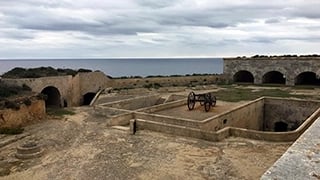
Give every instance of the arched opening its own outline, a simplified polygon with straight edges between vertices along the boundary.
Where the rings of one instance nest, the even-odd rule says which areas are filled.
[[[274,131],[277,132],[284,132],[288,131],[288,124],[284,122],[280,121],[278,123],[277,121],[274,125]]]
[[[97,93],[88,92],[90,93],[86,93],[83,97],[83,105],[90,105],[91,101],[92,101],[96,94]]]
[[[263,83],[278,84],[285,84],[286,80],[286,77],[281,73],[277,71],[271,71],[267,73],[263,76],[262,81]]]
[[[45,103],[46,107],[51,107],[56,108],[61,107],[61,96],[59,91],[56,87],[50,86],[49,86],[45,88],[40,92],[48,97],[46,98]]]
[[[320,83],[319,84],[319,79],[317,79],[316,73],[312,72],[302,72],[304,73],[300,73],[295,79],[295,85],[319,85]]]
[[[254,78],[252,74],[253,73],[251,73],[248,71],[242,70],[244,71],[238,71],[235,75],[234,73],[233,79],[235,83],[252,83],[254,82]]]

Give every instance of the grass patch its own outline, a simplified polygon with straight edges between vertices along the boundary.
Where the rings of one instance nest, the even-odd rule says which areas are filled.
[[[73,110],[62,108],[47,108],[46,112],[47,112],[48,115],[59,116],[61,117],[65,115],[73,115],[76,113],[72,111]]]
[[[11,135],[21,134],[24,130],[24,129],[20,127],[16,127],[14,128],[0,128],[0,134],[4,134]]]
[[[288,91],[277,89],[265,89],[257,91],[252,92],[252,89],[248,89],[236,88],[229,87],[228,89],[221,90],[217,92],[214,93],[218,100],[233,102],[235,102],[247,100],[253,100],[263,96],[276,97],[287,98],[291,97],[300,98],[304,98],[307,96],[303,95],[293,95]]]

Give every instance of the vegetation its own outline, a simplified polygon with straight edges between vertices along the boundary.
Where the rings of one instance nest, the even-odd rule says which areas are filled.
[[[12,135],[21,134],[24,130],[24,129],[20,127],[16,127],[14,128],[0,128],[0,134],[5,134]]]
[[[64,108],[47,108],[46,110],[48,115],[56,116],[60,116],[61,117],[65,115],[73,115],[76,113],[72,111],[72,110]]]
[[[27,92],[31,92],[31,88],[24,84],[23,86],[13,85],[11,85],[5,84],[0,81],[0,98],[8,98],[8,97],[20,94],[23,94]]]
[[[2,77],[7,78],[35,78],[51,76],[56,76],[71,75],[73,76],[80,72],[92,72],[91,70],[85,69],[74,70],[70,69],[59,69],[61,68],[55,69],[51,67],[45,67],[33,68],[27,69],[19,67],[17,67],[3,74]]]

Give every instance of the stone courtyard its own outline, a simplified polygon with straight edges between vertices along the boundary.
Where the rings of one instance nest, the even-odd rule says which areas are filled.
[[[104,118],[96,115],[91,107],[80,107],[72,109],[77,113],[63,118],[50,117],[43,122],[27,126],[24,133],[26,137],[1,148],[0,169],[0,179],[12,180],[17,179],[120,179],[257,179],[284,153],[291,143],[274,143],[237,138],[229,138],[221,142],[212,142],[190,138],[170,135],[148,131],[138,131],[135,135],[131,135],[126,131],[106,127]],[[29,139],[35,140],[44,148],[44,153],[41,157],[27,160],[20,160],[15,158],[16,147]],[[1,141],[10,137],[2,136]]]

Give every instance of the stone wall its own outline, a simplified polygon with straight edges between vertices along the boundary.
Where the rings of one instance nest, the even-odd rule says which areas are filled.
[[[41,93],[44,88],[48,87],[52,87],[57,88],[60,94],[61,107],[65,101],[69,106],[76,106],[81,105],[82,101],[83,95],[90,92],[96,93],[100,88],[104,88],[112,86],[111,80],[101,72],[89,72],[87,73],[79,73],[74,77],[70,75],[66,76],[60,76],[48,77],[36,78],[14,79],[2,79],[3,82],[9,84],[13,84],[22,86],[24,84],[30,87],[33,92]]]
[[[270,98],[266,98],[265,100],[264,113],[264,130],[267,131],[274,131],[275,127],[274,127],[276,122],[283,122],[288,124],[288,130],[294,130],[300,126],[308,117],[320,107],[320,102],[318,101],[314,101],[294,100],[290,99]]]
[[[233,109],[224,113],[205,120],[201,126],[201,129],[208,131],[217,131],[222,129],[226,127],[235,127],[247,129],[258,130],[262,130],[263,124],[263,117],[264,111],[263,113],[264,103],[264,98],[260,98],[256,100],[240,106]]]
[[[45,109],[45,102],[42,100],[37,100],[31,100],[31,105],[29,105],[21,104],[19,109],[18,110],[12,109],[4,109],[0,110],[0,128],[9,127],[9,128],[23,126],[29,123],[40,120],[44,118],[46,114]]]
[[[224,58],[224,71],[223,69],[224,74],[229,81],[233,81],[234,76],[237,72],[242,71],[248,71],[253,75],[255,84],[261,84],[263,75],[269,72],[273,71],[277,71],[283,74],[286,81],[286,85],[295,85],[295,79],[300,73],[307,72],[314,72],[319,78],[320,74],[320,57],[268,57],[264,58]]]
[[[215,84],[219,82],[223,82],[224,80],[223,76],[219,75],[210,75],[206,76],[193,76],[173,77],[164,77],[144,78],[140,78],[120,79],[113,79],[113,82],[112,87],[115,88],[128,88],[147,87],[155,87],[159,85],[162,86],[191,86],[200,85]]]

